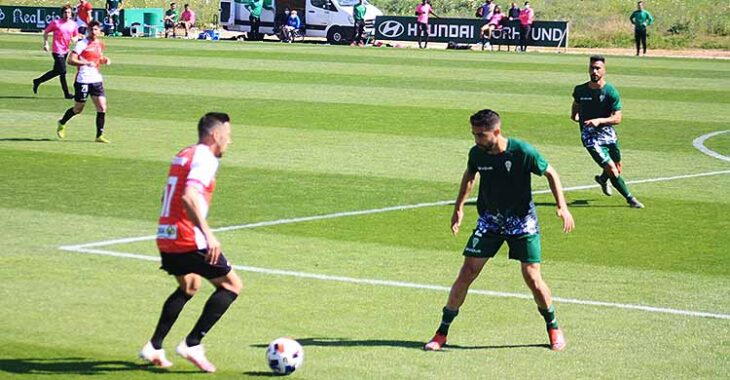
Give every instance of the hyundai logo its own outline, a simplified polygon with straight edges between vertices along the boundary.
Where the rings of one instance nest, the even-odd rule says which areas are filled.
[[[405,29],[404,25],[397,21],[393,20],[389,20],[380,24],[378,28],[379,33],[384,37],[389,38],[395,38],[399,36],[404,33]]]

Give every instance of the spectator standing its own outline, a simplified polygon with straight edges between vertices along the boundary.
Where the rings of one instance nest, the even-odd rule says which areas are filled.
[[[190,9],[189,4],[184,4],[184,11],[181,13],[179,25],[184,28],[185,32],[185,38],[189,37],[189,33],[190,29],[194,26],[196,19],[196,15],[194,11]]]
[[[40,77],[33,80],[33,93],[37,93],[38,87],[43,83],[57,76],[59,76],[61,86],[66,99],[71,99],[75,96],[69,92],[66,80],[66,62],[69,51],[70,42],[77,40],[80,36],[77,31],[77,24],[71,19],[72,15],[72,11],[71,6],[67,4],[61,8],[61,18],[51,21],[45,29],[43,35],[44,39],[43,50],[48,52],[48,36],[51,32],[53,35],[52,54],[54,63],[53,69],[47,72]]]
[[[176,36],[176,32],[175,28],[178,22],[178,13],[176,9],[176,3],[172,2],[169,9],[165,13],[163,20],[165,31],[165,38],[168,38],[170,31],[172,32],[172,37],[175,38]]]
[[[508,13],[509,21],[518,20],[519,18],[520,10],[516,3],[517,2],[512,2],[511,5],[510,10],[509,8]]]
[[[520,12],[519,16],[520,24],[520,47],[515,51],[520,51],[525,52],[527,48],[527,43],[529,40],[533,22],[534,20],[534,11],[531,7],[529,1],[526,1],[523,8]]]
[[[276,14],[274,20],[274,30],[277,34],[282,42],[286,42],[285,33],[284,28],[287,24],[290,13],[290,7],[285,7],[282,12]]]
[[[492,0],[485,0],[485,3],[477,9],[477,11],[476,16],[482,19],[483,21],[487,22],[490,20],[493,15],[494,9],[495,9],[495,5]]]
[[[650,26],[654,22],[654,18],[649,12],[644,9],[643,1],[638,1],[637,6],[637,10],[632,13],[630,17],[630,21],[634,26],[636,49],[636,56],[640,56],[640,46],[643,45],[643,54],[646,55],[647,43],[647,26]]]
[[[263,6],[263,0],[252,0],[249,6],[247,6],[250,13],[249,19],[250,23],[250,28],[251,40],[260,40],[259,28],[260,24],[260,17],[262,12]]]
[[[114,36],[119,36],[118,28],[120,13],[124,6],[123,0],[106,0],[106,6],[105,6],[107,14],[108,22],[110,26],[110,34]]]
[[[364,45],[363,37],[365,25],[365,16],[367,8],[364,0],[359,0],[359,3],[353,7],[354,29],[354,33],[353,37],[352,46],[356,45],[360,46]]]
[[[93,20],[92,11],[93,13],[93,7],[91,3],[86,0],[80,0],[75,9],[76,13],[76,22],[78,26],[78,33],[83,35],[86,34],[88,24]]]
[[[415,15],[417,16],[418,36],[418,40],[419,48],[426,48],[430,36],[429,31],[429,15],[434,15],[435,17],[439,17],[433,11],[429,0],[422,0],[422,3],[418,4],[415,11]],[[423,40],[425,36],[425,42]]]

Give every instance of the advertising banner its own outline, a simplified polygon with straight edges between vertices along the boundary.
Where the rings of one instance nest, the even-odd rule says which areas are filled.
[[[43,30],[52,20],[60,18],[60,7],[39,7],[17,6],[6,6],[4,5],[0,7],[0,28],[4,28],[28,30]],[[105,24],[106,13],[105,9],[94,9],[92,14],[94,19],[99,21]]]
[[[455,43],[480,43],[480,28],[485,24],[485,20],[475,19],[447,18],[431,18],[428,27],[430,42]],[[417,41],[419,28],[415,17],[391,16],[377,16],[375,22],[375,39],[382,40]],[[567,21],[534,21],[527,46],[567,47],[569,30]],[[494,30],[490,43],[500,45],[517,45],[520,37],[519,21],[510,21],[500,29]]]

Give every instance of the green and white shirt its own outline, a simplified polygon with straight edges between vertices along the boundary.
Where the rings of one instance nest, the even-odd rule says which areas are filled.
[[[589,81],[575,87],[572,95],[574,100],[579,106],[579,121],[582,139],[584,146],[588,147],[598,145],[603,145],[612,144],[617,142],[617,135],[615,129],[610,125],[603,125],[596,127],[585,127],[585,121],[597,118],[605,118],[610,117],[613,113],[622,109],[622,105],[619,93],[615,87],[609,83],[605,83],[604,88],[596,89],[589,88]]]
[[[531,174],[542,176],[548,168],[548,163],[533,146],[528,143],[509,137],[506,151],[497,155],[489,154],[484,150],[475,145],[469,152],[468,172],[480,174],[479,192],[477,202],[477,209],[480,216],[477,225],[478,231],[504,235],[515,236],[539,233],[537,215],[534,203],[532,199],[531,180]]]

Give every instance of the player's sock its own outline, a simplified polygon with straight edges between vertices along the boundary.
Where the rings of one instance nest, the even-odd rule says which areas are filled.
[[[599,176],[599,180],[600,178],[601,182],[607,182],[609,180],[610,176],[604,171]]]
[[[101,136],[102,135],[104,131],[105,117],[105,112],[97,112],[96,117],[96,127],[97,131],[96,136],[97,138]]]
[[[185,342],[190,347],[199,345],[202,339],[226,311],[239,295],[220,286],[209,298],[204,307],[203,312],[190,333],[186,338]]]
[[[612,184],[614,188],[616,188],[622,196],[627,199],[627,200],[631,198],[632,196],[625,182],[622,177],[623,176],[619,176],[615,178],[610,178]]]
[[[179,288],[177,288],[167,299],[164,303],[158,324],[150,341],[154,349],[161,349],[163,341],[185,305],[192,297]]]
[[[71,108],[67,109],[63,116],[59,121],[61,125],[65,125],[72,117],[76,115],[72,106]]]
[[[458,310],[451,310],[445,307],[444,306],[443,311],[442,320],[438,329],[437,333],[447,336],[450,325],[459,312]]]
[[[555,310],[553,305],[552,305],[547,309],[543,309],[539,307],[538,308],[539,313],[542,315],[549,329],[558,329],[558,325],[557,320],[555,316]]]

